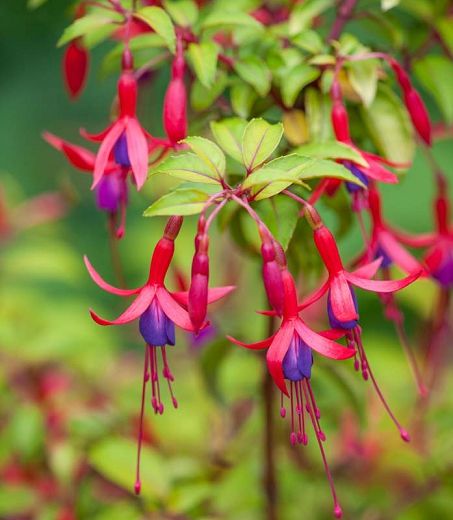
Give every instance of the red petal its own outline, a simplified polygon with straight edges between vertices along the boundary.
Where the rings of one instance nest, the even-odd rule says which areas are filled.
[[[139,191],[147,179],[148,169],[148,146],[146,138],[141,127],[135,118],[129,118],[126,127],[126,134],[128,153],[131,164],[131,168],[133,172],[137,187]]]
[[[384,164],[394,168],[399,168],[403,169],[408,168],[411,166],[411,162],[402,163],[389,160],[378,155],[368,152],[362,152],[365,157],[372,160],[382,164]]]
[[[208,304],[216,302],[231,293],[237,286],[224,286],[222,287],[217,287],[209,289],[208,294]],[[171,295],[182,307],[187,307],[188,303],[188,291],[180,291],[178,292],[172,292]]]
[[[335,340],[343,338],[346,334],[348,330],[342,329],[326,329],[328,330],[320,331],[318,334],[323,337],[331,340]]]
[[[112,321],[104,319],[98,316],[94,311],[90,309],[90,314],[95,322],[101,325],[120,325],[128,323],[136,319],[143,314],[143,313],[150,305],[154,297],[156,291],[154,286],[146,285],[141,291],[137,298],[134,301],[117,319]]]
[[[233,343],[242,347],[253,350],[259,350],[267,348],[270,346],[275,337],[275,333],[274,335],[261,341],[253,343],[248,344],[240,341],[228,335],[227,339]]]
[[[395,292],[407,286],[413,282],[423,274],[424,270],[420,270],[400,280],[370,280],[356,276],[350,273],[347,273],[347,278],[350,283],[365,290],[381,293]]]
[[[190,318],[188,314],[177,302],[164,287],[159,287],[156,294],[159,302],[164,312],[167,316],[170,319],[179,327],[187,331],[194,331]]]
[[[236,286],[223,286],[221,287],[215,287],[208,290],[208,304],[216,302],[222,298],[226,296],[236,289]]]
[[[354,303],[350,287],[347,281],[345,272],[344,271],[330,278],[330,300],[333,313],[336,319],[341,322],[346,322],[358,319],[358,315]]]
[[[80,170],[92,172],[95,162],[95,154],[88,150],[82,147],[74,145],[48,132],[44,132],[42,135],[47,142],[56,149],[64,153],[69,162],[74,166]]]
[[[408,274],[422,270],[422,266],[409,252],[404,249],[391,233],[387,231],[380,231],[378,238],[378,242],[387,255],[393,260],[393,262]]]
[[[280,329],[276,334],[270,346],[266,356],[268,368],[271,375],[278,388],[285,394],[289,396],[284,377],[283,368],[282,366],[284,358],[287,352],[294,333],[294,320],[284,322]]]
[[[409,246],[416,248],[428,247],[434,244],[434,243],[438,237],[438,235],[434,233],[429,233],[416,235],[412,235],[407,233],[400,230],[392,229],[393,235],[401,242]]]
[[[382,256],[370,263],[366,264],[355,270],[352,274],[359,277],[368,279],[373,278],[381,265],[382,261]]]
[[[90,133],[83,128],[80,129],[79,132],[82,137],[90,141],[97,142],[102,142],[110,131],[113,125],[111,125],[99,133],[95,134],[94,133]]]
[[[394,184],[398,183],[398,179],[397,175],[383,167],[377,162],[373,160],[364,152],[365,157],[369,163],[369,167],[363,169],[366,175],[372,179],[375,180],[386,183]]]
[[[95,166],[93,174],[93,181],[91,189],[94,189],[101,179],[105,172],[111,151],[124,130],[124,120],[120,120],[114,124],[104,139],[100,147],[96,157]]]
[[[341,360],[351,358],[355,353],[356,350],[342,346],[324,336],[313,331],[299,318],[296,322],[296,330],[300,337],[309,347],[323,356],[337,360]]]
[[[323,285],[314,291],[302,301],[298,308],[299,311],[304,309],[310,306],[317,301],[326,293],[328,289],[330,284],[330,280],[327,280]]]
[[[117,295],[126,297],[131,296],[140,292],[142,288],[132,289],[130,290],[117,288],[107,283],[96,271],[90,262],[87,256],[85,254],[84,260],[86,267],[91,277],[96,284],[101,288],[107,292]]]

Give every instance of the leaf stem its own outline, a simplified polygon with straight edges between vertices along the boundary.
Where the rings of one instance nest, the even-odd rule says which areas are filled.
[[[341,34],[346,23],[351,19],[358,0],[345,0],[339,5],[338,12],[331,30],[328,37],[328,41],[337,40]]]

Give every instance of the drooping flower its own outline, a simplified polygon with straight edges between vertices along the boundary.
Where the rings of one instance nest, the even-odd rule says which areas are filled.
[[[409,246],[417,248],[428,247],[428,249],[424,256],[423,260],[429,274],[433,278],[445,289],[449,289],[453,288],[453,227],[450,223],[450,204],[444,187],[435,200],[434,207],[436,226],[436,231],[432,233],[421,234],[414,236],[404,233],[399,230],[394,231],[399,240]]]
[[[327,293],[327,311],[331,327],[344,330],[349,345],[355,348],[357,352],[354,365],[356,370],[361,369],[364,380],[370,378],[378,396],[398,429],[403,440],[408,441],[410,436],[401,426],[390,409],[377,383],[368,361],[362,342],[357,299],[353,288],[354,286],[377,293],[392,293],[409,285],[421,275],[421,269],[400,280],[371,280],[383,262],[382,256],[352,272],[348,272],[344,267],[334,238],[329,229],[318,220],[314,220],[313,223],[315,244],[328,271],[328,278],[326,282],[303,302],[299,309],[306,308]]]
[[[382,207],[380,194],[376,187],[371,187],[368,191],[368,202],[372,225],[371,237],[366,246],[366,250],[359,260],[362,263],[381,257],[382,261],[380,267],[387,268],[394,263],[409,275],[418,272],[422,274],[424,270],[422,266],[401,244],[400,233],[392,228],[384,219],[382,213]]]
[[[120,166],[131,170],[138,190],[140,190],[147,178],[148,164],[148,140],[149,136],[140,124],[136,116],[137,92],[137,82],[134,76],[130,51],[126,50],[123,56],[123,70],[118,83],[119,115],[114,123],[101,133],[95,135],[82,131],[83,136],[95,142],[101,142],[94,165],[92,190],[97,186],[105,174],[112,152],[116,163]]]
[[[275,242],[264,227],[260,225],[259,230],[262,242],[261,249],[261,253],[263,261],[262,274],[264,285],[269,302],[272,308],[276,311],[277,315],[281,316],[283,312],[283,284],[281,271],[281,267],[278,262]]]
[[[286,409],[283,403],[284,395],[290,399],[290,411],[291,429],[290,440],[293,445],[297,443],[306,445],[308,441],[305,426],[306,413],[312,424],[321,453],[325,469],[329,482],[334,502],[334,513],[337,518],[341,518],[342,512],[337,497],[322,443],[327,439],[320,426],[320,412],[315,400],[310,381],[313,361],[313,350],[326,357],[337,360],[342,360],[354,356],[355,352],[354,348],[348,348],[341,345],[332,340],[341,337],[344,333],[333,330],[318,334],[307,326],[299,315],[296,286],[293,278],[287,268],[283,268],[282,273],[284,304],[282,322],[277,332],[271,337],[253,344],[246,344],[228,336],[233,343],[254,350],[268,348],[266,358],[269,371],[274,381],[281,392],[281,416],[286,417]]]
[[[111,216],[111,221],[114,227],[118,218],[119,222],[116,228],[115,234],[118,239],[124,235],[126,219],[126,210],[128,201],[127,168],[121,167],[111,158],[108,162],[105,168],[105,173],[95,190],[95,198],[98,209],[107,213]],[[59,151],[63,153],[71,164],[81,171],[92,173],[94,168],[96,157],[91,151],[80,146],[75,145],[56,136],[48,132],[44,132],[43,137],[49,144]]]
[[[165,286],[164,281],[174,253],[174,241],[179,232],[182,222],[182,217],[171,217],[168,222],[163,236],[156,245],[152,256],[148,280],[144,285],[136,289],[120,289],[112,286],[103,280],[85,256],[85,263],[91,277],[99,287],[110,293],[125,297],[136,296],[133,302],[116,320],[109,320],[102,318],[91,309],[90,314],[95,322],[103,326],[114,325],[122,325],[139,319],[139,330],[146,344],[141,411],[141,423],[139,437],[137,475],[135,490],[138,495],[141,488],[139,469],[146,383],[150,383],[152,395],[151,403],[156,414],[163,414],[164,406],[161,397],[158,354],[160,350],[162,361],[162,374],[168,385],[173,405],[176,409],[178,405],[172,389],[173,376],[168,363],[166,346],[175,346],[175,325],[187,331],[194,330],[188,313],[180,302],[187,302],[187,293],[171,294]],[[208,297],[208,303],[216,301],[230,292],[233,287],[222,287],[209,290]]]

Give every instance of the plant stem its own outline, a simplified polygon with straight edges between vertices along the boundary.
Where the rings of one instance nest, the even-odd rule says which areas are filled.
[[[335,19],[334,23],[328,37],[328,41],[338,39],[342,31],[345,24],[349,21],[352,16],[354,10],[358,0],[343,0],[340,4],[337,15]]]
[[[278,492],[276,474],[275,454],[274,450],[275,446],[274,425],[274,395],[275,391],[273,381],[266,366],[265,367],[262,384],[263,411],[265,427],[263,439],[264,470],[263,481],[263,486],[266,502],[266,508],[264,517],[268,520],[278,520]],[[268,335],[272,335],[274,332],[275,321],[274,317],[270,317],[268,324]]]
[[[115,220],[111,217],[109,217],[108,226],[109,234],[109,243],[111,255],[112,263],[113,270],[119,286],[122,287],[126,286],[124,274],[121,259],[119,252],[118,243],[119,242],[116,236],[115,225]]]

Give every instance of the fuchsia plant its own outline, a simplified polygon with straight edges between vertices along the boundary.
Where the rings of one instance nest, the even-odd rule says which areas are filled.
[[[448,217],[447,181],[443,176],[436,203],[437,233],[414,237],[395,228],[383,218],[379,183],[396,184],[400,179],[392,169],[409,168],[411,159],[394,158],[378,145],[374,147],[350,123],[347,75],[362,98],[365,112],[377,95],[384,100],[385,64],[390,65],[402,93],[402,103],[396,96],[395,124],[409,117],[416,133],[427,147],[433,142],[429,114],[407,71],[393,56],[369,50],[358,41],[340,37],[344,14],[341,10],[328,44],[316,31],[303,26],[305,2],[282,2],[274,8],[263,3],[253,10],[240,6],[224,11],[212,2],[150,2],[109,0],[105,2],[81,2],[85,9],[63,35],[63,43],[70,43],[65,58],[65,77],[72,96],[78,95],[85,81],[87,55],[83,37],[91,36],[81,23],[102,15],[120,42],[115,54],[122,57],[112,124],[96,136],[81,130],[82,136],[101,145],[94,152],[47,133],[43,137],[78,169],[92,174],[97,206],[117,222],[116,238],[124,234],[129,178],[139,191],[149,179],[151,188],[161,174],[184,182],[153,202],[144,215],[169,217],[163,236],[155,246],[147,282],[138,289],[117,288],[104,281],[85,256],[85,264],[94,282],[106,292],[135,299],[116,320],[107,320],[90,310],[93,320],[100,325],[122,325],[139,319],[139,332],[146,343],[135,490],[141,492],[140,463],[146,386],[151,386],[151,403],[156,415],[163,414],[160,373],[167,382],[173,406],[177,408],[168,356],[176,342],[175,327],[197,334],[207,328],[207,306],[232,292],[233,286],[210,289],[210,228],[221,212],[229,210],[226,227],[241,232],[240,218],[251,218],[259,231],[253,240],[244,234],[240,242],[248,253],[261,254],[263,284],[271,310],[261,312],[272,320],[279,316],[281,324],[269,338],[250,345],[229,337],[232,343],[254,350],[265,349],[268,371],[281,393],[281,416],[286,417],[285,396],[290,400],[291,444],[308,444],[305,421],[311,422],[332,491],[335,517],[343,516],[324,449],[325,438],[311,384],[314,351],[334,362],[354,357],[354,366],[372,385],[404,441],[411,439],[386,403],[365,351],[355,287],[377,294],[396,309],[393,294],[415,282],[421,276],[431,276],[444,288],[452,288],[453,232]],[[348,269],[333,235],[320,216],[325,210],[318,202],[335,195],[344,184],[352,197],[352,210],[361,226],[364,250],[352,271]],[[137,101],[145,74],[167,63],[170,70],[163,103],[163,139],[152,135],[142,127]],[[199,214],[189,290],[171,293],[164,284],[184,216]],[[301,247],[296,226],[298,218],[307,219],[308,242],[314,242],[304,253],[327,270],[327,280],[308,296],[299,300],[296,283],[306,272],[292,261],[292,249]],[[310,143],[292,147],[287,128],[279,122],[282,114],[306,118],[320,104],[329,108],[315,115],[328,130],[328,138],[310,135]],[[325,320],[332,329],[317,333],[299,314],[327,294]],[[278,222],[280,206],[289,202],[294,203],[293,224],[286,239],[268,216],[271,206]],[[214,140],[188,133],[195,111],[207,112],[196,121],[206,136],[208,119]],[[371,75],[371,90],[363,91],[354,81],[353,71]],[[418,260],[403,246],[430,248],[422,260]],[[402,269],[407,276],[397,280],[390,278],[393,264]],[[141,54],[145,41],[150,43],[148,61]],[[368,231],[362,215],[368,215],[371,225]],[[374,279],[380,270],[386,279]],[[266,37],[266,50],[259,44]]]

